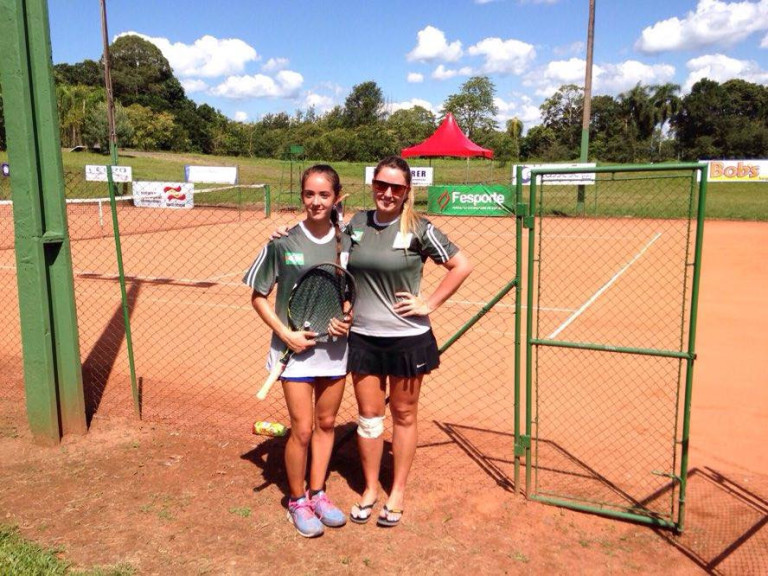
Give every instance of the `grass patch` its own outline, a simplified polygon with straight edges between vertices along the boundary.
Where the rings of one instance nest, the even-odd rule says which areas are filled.
[[[85,570],[76,570],[72,568],[70,563],[60,558],[60,551],[53,549],[45,549],[34,543],[23,538],[16,527],[5,525],[0,525],[0,573],[18,576],[36,576],[40,575],[53,576],[65,575],[76,576],[130,576],[136,572],[131,566],[122,564],[112,567],[98,567]]]

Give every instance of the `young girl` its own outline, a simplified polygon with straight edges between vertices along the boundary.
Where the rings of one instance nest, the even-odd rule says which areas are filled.
[[[270,241],[262,250],[242,280],[252,288],[252,304],[258,315],[273,331],[267,367],[272,368],[286,345],[296,353],[284,370],[281,380],[290,418],[291,430],[285,449],[285,463],[290,493],[287,516],[302,536],[313,537],[323,534],[323,526],[340,527],[346,523],[346,517],[331,501],[324,490],[327,469],[333,447],[335,419],[342,399],[346,375],[348,322],[331,321],[328,331],[332,337],[326,342],[315,343],[316,333],[304,330],[291,331],[287,321],[287,303],[292,287],[303,272],[311,266],[324,262],[338,262],[342,249],[342,238],[334,208],[341,191],[340,177],[330,165],[316,165],[306,169],[301,178],[301,197],[306,213],[305,219],[288,231],[287,236]],[[305,486],[308,450],[311,441],[312,453],[308,491]],[[266,299],[277,283],[276,303],[274,311]]]

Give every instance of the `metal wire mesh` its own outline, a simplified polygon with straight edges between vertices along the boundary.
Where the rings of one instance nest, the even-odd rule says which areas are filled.
[[[0,402],[9,412],[3,411],[3,417],[18,416],[23,412],[24,389],[18,295],[14,246],[14,228],[11,201],[0,201],[0,292],[3,296],[3,302],[0,308],[0,376]],[[2,177],[0,182],[8,182],[8,178]]]
[[[676,501],[680,478],[682,407],[689,333],[698,193],[693,170],[670,173],[601,173],[579,204],[576,187],[548,183],[544,174],[536,203],[536,237],[533,255],[534,292],[532,369],[533,483],[528,489],[533,497],[572,502],[590,509],[615,511],[672,521],[677,514]]]
[[[118,200],[117,207],[135,370],[135,384],[142,418],[185,426],[212,428],[231,434],[248,434],[254,420],[270,420],[287,423],[287,411],[279,385],[263,403],[253,397],[264,378],[269,333],[250,306],[250,293],[240,278],[276,226],[295,223],[303,216],[296,205],[298,198],[274,195],[270,219],[265,218],[264,190],[245,186],[236,189],[195,194],[195,208],[182,210],[135,207],[129,198]],[[443,354],[441,368],[426,378],[420,405],[420,447],[429,449],[429,459],[450,466],[451,459],[469,453],[475,458],[492,456],[503,469],[513,459],[513,339],[514,297],[512,292]],[[67,173],[67,210],[72,250],[87,415],[128,415],[135,411],[112,222],[105,184],[86,182],[80,173]],[[515,275],[515,219],[429,216],[471,259],[476,269],[459,293],[433,316],[438,343],[445,342]],[[370,204],[370,197],[360,183],[343,183],[352,196],[347,200],[346,215]],[[350,384],[337,420],[339,427],[357,420],[357,410]],[[445,270],[428,262],[422,289],[427,293],[434,288]],[[419,204],[426,204],[426,192],[421,190]]]

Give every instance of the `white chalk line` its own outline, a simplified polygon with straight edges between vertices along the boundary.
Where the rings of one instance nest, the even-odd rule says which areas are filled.
[[[617,281],[619,277],[623,275],[638,259],[642,257],[649,248],[661,237],[662,233],[658,232],[635,256],[618,271],[594,294],[561,325],[546,338],[553,339],[573,322],[577,318]]]

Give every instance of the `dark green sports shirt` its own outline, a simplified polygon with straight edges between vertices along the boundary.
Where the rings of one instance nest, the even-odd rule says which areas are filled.
[[[262,295],[269,295],[276,284],[275,311],[282,322],[288,325],[287,314],[287,306],[291,291],[300,276],[311,266],[325,262],[336,263],[336,247],[335,232],[334,228],[323,238],[317,239],[309,233],[302,222],[290,229],[287,236],[269,242],[259,253],[254,262],[243,277],[243,282]],[[346,374],[347,347],[346,338],[339,338],[335,341],[319,342],[312,348],[301,354],[293,356],[282,375],[287,378],[300,377],[340,376]],[[273,332],[266,370],[270,370],[285,348],[285,344]],[[349,242],[349,238],[342,234],[342,265],[346,262]]]
[[[360,334],[382,337],[389,337],[422,334],[430,329],[429,316],[403,317],[394,312],[395,292],[402,290],[419,295],[424,264],[428,258],[439,264],[443,264],[460,251],[452,242],[426,218],[421,217],[414,232],[403,238],[399,230],[400,218],[388,224],[377,224],[374,210],[356,213],[351,219],[345,230],[351,241],[348,269],[355,278],[358,291],[352,331]]]

